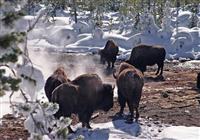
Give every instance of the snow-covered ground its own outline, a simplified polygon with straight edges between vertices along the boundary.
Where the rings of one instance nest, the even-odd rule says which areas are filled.
[[[182,58],[196,59],[200,58],[200,27],[189,28],[187,23],[191,13],[187,11],[180,11],[179,15],[177,19],[182,23],[178,29],[178,30],[174,27],[175,17],[171,18],[166,25],[161,28],[157,27],[151,16],[147,17],[151,20],[149,27],[144,27],[143,31],[135,34],[127,25],[123,28],[124,30],[119,29],[120,23],[114,21],[113,30],[109,31],[108,28],[109,18],[118,19],[119,13],[106,13],[103,22],[106,25],[101,28],[97,28],[93,31],[93,23],[85,17],[76,24],[68,17],[56,17],[54,22],[43,22],[43,19],[40,19],[36,26],[28,35],[28,48],[34,52],[34,54],[31,53],[30,56],[33,62],[37,67],[37,69],[33,74],[33,78],[37,79],[38,85],[34,89],[31,85],[27,87],[26,82],[22,83],[24,90],[32,91],[31,93],[43,91],[44,82],[47,77],[52,71],[52,67],[48,67],[42,56],[37,55],[37,52],[65,52],[88,53],[88,52],[97,53],[99,49],[103,47],[108,39],[113,39],[120,48],[120,54],[117,59],[126,59],[130,54],[131,49],[138,44],[152,44],[150,45],[159,44],[166,48],[168,59],[184,59]],[[123,120],[119,120],[102,124],[92,124],[93,130],[78,129],[77,135],[83,135],[88,140],[127,139],[141,140],[145,139],[180,140],[196,140],[200,139],[200,127],[170,126],[162,123],[156,124],[152,121],[142,119],[140,125],[136,123],[130,124],[126,124]],[[35,21],[37,17],[30,16],[26,16],[15,24],[18,31],[24,31],[28,29],[29,25]],[[8,105],[9,100],[8,95],[0,98],[1,103],[0,116],[1,118],[3,114],[10,112]],[[27,66],[18,72],[24,71],[28,73],[30,72],[30,66]],[[64,11],[64,15],[69,15],[69,11]],[[15,101],[21,101],[16,97],[14,97]],[[36,95],[30,95],[33,97]],[[167,17],[166,20],[169,20]]]
[[[122,139],[137,140],[199,140],[200,138],[200,129],[199,127],[195,127],[175,126],[171,126],[163,124],[161,124],[157,122],[156,123],[152,121],[148,120],[149,121],[143,120],[139,120],[143,123],[140,124],[136,123],[131,124],[127,124],[122,120],[116,120],[118,121],[114,121],[106,123],[96,124],[92,124],[93,129],[91,130],[83,129],[79,128],[76,135],[71,135],[70,138],[72,139],[78,135],[84,136],[83,137],[87,140],[116,140]],[[80,124],[78,124],[79,126],[80,128]]]
[[[77,135],[81,135],[84,136],[85,139],[89,140],[96,139],[100,140],[115,139],[130,139],[137,140],[154,139],[158,139],[161,131],[167,127],[167,125],[158,124],[154,124],[154,123],[150,121],[140,120],[142,122],[141,124],[137,123],[127,124],[123,121],[125,120],[114,120],[116,121],[108,122],[109,123],[92,124],[93,129],[88,131],[87,129],[78,128],[77,133],[75,136]],[[75,135],[71,135],[70,138],[73,138],[74,136]],[[79,127],[80,124],[79,124],[75,127]]]

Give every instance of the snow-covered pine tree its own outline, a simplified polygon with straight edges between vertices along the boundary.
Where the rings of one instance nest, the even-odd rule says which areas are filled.
[[[164,6],[163,12],[163,16],[161,26],[161,30],[159,30],[159,37],[164,40],[167,41],[165,40],[170,40],[170,39],[172,35],[172,31],[173,29],[171,25],[171,11],[170,7],[171,5],[169,1],[167,0]]]
[[[192,20],[189,26],[191,28],[192,28],[197,26],[198,18],[197,13],[198,15],[198,3],[196,2],[195,1],[192,5],[191,9],[192,15],[192,19],[190,20]]]
[[[2,95],[6,93],[5,91],[15,91],[19,90],[19,84],[22,80],[16,76],[11,66],[12,65],[18,61],[18,56],[23,54],[21,53],[23,53],[21,49],[19,48],[18,43],[22,42],[23,41],[25,36],[25,32],[17,32],[13,29],[14,23],[17,20],[25,14],[20,10],[16,10],[16,6],[20,5],[17,0],[16,3],[15,3],[7,1],[0,1],[0,50],[0,95]],[[6,74],[9,70],[12,74]]]
[[[26,119],[24,123],[25,128],[29,131],[30,135],[29,140],[42,139],[47,138],[52,140],[61,139],[66,139],[68,135],[68,127],[71,122],[70,118],[63,118],[63,117],[58,120],[52,116],[58,111],[58,105],[51,103],[45,103],[37,100],[34,102],[30,101],[26,96],[27,93],[24,93],[21,89],[19,85],[21,80],[15,72],[13,65],[17,63],[19,57],[25,55],[23,51],[19,45],[19,43],[24,41],[27,32],[16,32],[14,28],[14,22],[25,14],[21,11],[23,4],[18,1],[12,2],[14,1],[0,1],[0,59],[0,95],[11,92],[12,92],[11,96],[15,91],[18,91],[19,89],[25,100],[25,103],[19,103],[13,104],[11,100],[11,102],[15,112],[13,112],[18,114],[17,112],[21,113]],[[29,78],[28,76],[23,78]],[[29,29],[30,31],[33,27]]]
[[[159,29],[159,28],[156,24],[152,14],[151,14],[147,8],[144,8],[144,11],[140,17],[140,24],[142,33],[147,34],[155,34]]]
[[[161,25],[162,29],[168,32],[171,32],[172,31],[171,22],[171,11],[170,7],[171,7],[169,0],[167,0],[164,7],[163,14],[164,14],[163,17]]]
[[[175,22],[176,26],[176,32],[178,32],[178,26],[179,22],[178,24],[178,18],[180,7],[181,5],[180,0],[176,0],[176,24]]]
[[[163,16],[164,12],[163,14],[164,5],[166,0],[162,1],[164,0],[161,0],[157,1],[157,2],[156,6],[157,4],[156,8],[157,6],[157,16],[156,14],[157,17],[155,19],[157,24],[160,25],[161,25],[162,19],[164,15]]]

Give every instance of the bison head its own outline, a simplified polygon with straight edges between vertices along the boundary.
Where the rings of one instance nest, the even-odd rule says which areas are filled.
[[[101,95],[102,93],[102,97],[100,103],[99,109],[101,109],[105,111],[107,111],[111,108],[113,107],[113,95],[114,87],[111,86],[113,85],[107,84],[103,84],[103,89]]]

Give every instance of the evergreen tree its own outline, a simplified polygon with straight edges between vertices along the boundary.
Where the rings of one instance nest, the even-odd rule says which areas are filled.
[[[179,25],[178,21],[178,17],[181,3],[180,4],[180,0],[176,0],[176,32],[178,32],[178,23]]]
[[[167,0],[164,7],[166,8],[163,9],[163,13],[162,24],[161,25],[162,29],[166,31],[167,32],[172,30],[171,23],[171,18],[170,5],[171,7],[169,0]]]
[[[192,5],[191,10],[192,14],[192,18],[191,21],[192,19],[190,26],[190,28],[195,27],[197,26],[198,18],[197,13],[198,15],[198,3],[196,2],[195,4],[195,1]]]
[[[0,59],[0,96],[8,92],[5,91],[12,91],[11,95],[16,91],[20,89],[22,94],[25,99],[25,103],[16,103],[14,104],[11,102],[15,116],[19,113],[23,114],[26,119],[24,122],[24,126],[28,131],[30,133],[30,137],[27,139],[43,139],[45,135],[50,139],[66,139],[68,135],[68,127],[71,123],[71,119],[62,117],[58,120],[52,116],[58,111],[58,104],[48,103],[42,103],[39,101],[31,102],[27,99],[25,94],[20,88],[19,84],[21,80],[16,74],[13,66],[17,63],[19,56],[25,55],[22,48],[20,47],[19,43],[24,41],[26,38],[26,32],[16,32],[14,28],[14,22],[24,15],[22,11],[15,7],[19,6],[17,2],[13,3],[13,1],[8,1],[4,2],[0,1]],[[27,32],[33,28],[35,26],[31,26]],[[24,78],[29,80],[29,77],[22,77]],[[8,71],[11,71],[11,74],[8,74]]]
[[[6,94],[5,93],[5,91],[15,91],[19,90],[19,84],[22,80],[16,76],[11,66],[11,65],[15,64],[18,60],[18,56],[23,54],[21,53],[23,53],[18,44],[19,43],[23,41],[25,36],[25,32],[16,32],[13,27],[14,27],[14,22],[24,15],[23,11],[19,10],[15,10],[18,3],[18,1],[15,1],[15,3],[8,1],[1,1],[0,4],[0,53],[0,95]],[[12,74],[7,74],[8,71],[11,71]]]

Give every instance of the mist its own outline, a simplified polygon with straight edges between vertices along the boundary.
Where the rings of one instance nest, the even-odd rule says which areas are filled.
[[[100,63],[100,59],[99,55],[86,54],[76,53],[78,54],[72,53],[50,53],[46,51],[39,51],[29,50],[29,56],[33,64],[39,68],[42,72],[44,76],[45,80],[59,67],[61,66],[64,67],[66,73],[68,78],[71,80],[75,79],[78,76],[82,74],[90,73],[94,73],[99,75],[104,82],[106,81],[106,76],[105,72],[106,66],[101,64]]]

